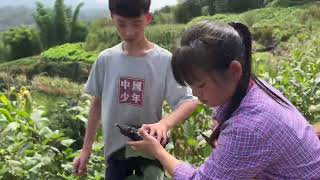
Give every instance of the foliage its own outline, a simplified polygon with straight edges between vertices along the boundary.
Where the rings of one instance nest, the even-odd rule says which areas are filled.
[[[10,50],[10,57],[13,59],[17,59],[23,57],[31,56],[39,53],[41,50],[40,40],[38,35],[34,29],[33,28],[25,27],[19,27],[17,28],[13,28],[7,31],[2,34],[2,38],[5,45],[9,46]]]
[[[62,44],[66,42],[67,42],[69,34],[70,34],[70,27],[68,23],[68,21],[70,17],[68,17],[68,10],[66,6],[64,4],[64,0],[56,0],[54,6],[54,23],[56,31],[56,38],[57,44]]]
[[[277,6],[286,7],[301,5],[302,5],[306,3],[314,2],[316,0],[274,0],[270,2],[268,2],[270,3],[266,5],[270,6],[274,6],[273,7]]]
[[[171,141],[173,141],[166,146],[169,152],[179,159],[186,161],[193,164],[198,165],[202,164],[206,158],[209,156],[212,151],[212,149],[201,135],[203,133],[208,136],[212,133],[211,128],[213,124],[211,117],[211,111],[206,106],[202,105],[198,105],[197,109],[185,123],[176,127],[170,132],[171,136]],[[171,112],[167,104],[165,104],[164,109],[166,114]]]
[[[117,34],[115,27],[111,26],[105,25],[105,23],[95,23],[90,27],[88,35],[86,39],[85,45],[85,49],[88,50],[94,50],[101,51],[107,48],[109,48],[121,42],[121,40],[119,36]]]
[[[176,22],[181,23],[186,23],[193,18],[201,15],[201,7],[199,3],[196,3],[196,1],[188,0],[187,0],[182,3],[177,5],[177,7],[175,13]]]
[[[269,57],[258,54],[255,55],[256,65],[256,73],[280,90],[303,114],[312,124],[320,120],[320,85],[320,61],[319,57],[320,53],[320,34],[318,32],[312,34],[306,33],[302,33],[290,39],[289,51],[288,54],[284,54],[283,56],[273,57],[271,63]],[[268,66],[265,64],[272,64],[273,66]]]
[[[174,24],[176,23],[174,14],[175,8],[176,10],[175,6],[166,6],[160,9],[161,10],[156,10],[153,14],[153,19],[152,24]]]
[[[82,47],[83,46],[82,43],[78,43],[72,44],[68,43],[63,45],[51,48],[41,54],[42,58],[47,61],[55,61],[59,62],[64,61],[66,62],[71,61],[81,61],[89,63],[93,63],[95,60],[97,56],[98,55],[94,52],[85,51]]]
[[[40,58],[38,56],[34,56],[36,57],[23,58],[16,60],[11,61],[2,63],[0,65],[0,70],[1,72],[5,72],[13,76],[16,76],[22,74],[27,75],[30,70],[34,68],[36,64],[40,62]]]
[[[31,80],[35,76],[39,74],[52,77],[63,77],[75,82],[82,83],[86,81],[89,75],[91,67],[91,63],[87,63],[79,61],[44,61],[41,56],[33,56],[35,57],[24,58],[0,64],[0,72],[4,72],[8,74],[13,77],[21,75],[25,75],[27,78],[27,80]]]
[[[55,4],[53,9],[45,8],[43,4],[39,0],[36,4],[37,7],[36,12],[32,15],[39,29],[42,42],[45,49],[53,46],[58,44],[62,44],[68,42],[77,42],[84,41],[86,37],[87,33],[86,26],[82,23],[78,22],[78,19],[81,7],[83,6],[83,3],[79,3],[75,10],[73,14],[71,7],[67,7],[64,4],[64,0],[55,0]]]
[[[307,6],[302,6],[286,8],[266,8],[254,10],[239,14],[217,14],[213,16],[204,16],[196,18],[189,22],[187,26],[190,26],[195,23],[204,20],[208,20],[224,22],[228,22],[235,21],[244,23],[250,26],[251,31],[255,40],[267,47],[270,46],[274,46],[274,45],[287,40],[291,37],[304,31],[309,31],[309,26],[308,22],[313,21],[317,22],[319,5],[305,5]]]
[[[2,138],[0,140],[0,179],[75,179],[71,174],[73,158],[80,153],[70,148],[74,141],[62,133],[58,130],[52,130],[49,126],[49,119],[43,116],[43,111],[38,108],[31,108],[32,101],[29,91],[24,88],[19,89],[12,88],[7,94],[0,94],[0,133]],[[89,163],[89,169],[88,174],[83,178],[90,179],[103,179],[104,163],[103,153],[102,149],[103,145],[100,135],[93,147],[93,153]]]
[[[63,146],[64,142],[71,141],[64,137],[57,131],[52,131],[45,125],[48,123],[47,119],[41,116],[41,110],[32,111],[29,93],[26,89],[21,89],[21,91],[16,92],[10,92],[9,96],[13,97],[11,101],[3,94],[0,95],[1,117],[1,124],[0,128],[1,132],[0,149],[1,154],[0,169],[0,179],[46,179],[56,177],[59,171],[58,167],[62,160],[67,157],[56,147]]]
[[[172,51],[176,48],[179,43],[178,41],[181,35],[185,28],[185,26],[184,25],[180,25],[177,24],[173,25],[159,25],[149,26],[147,30],[146,31],[146,36],[149,40],[162,47],[171,51]]]
[[[262,7],[263,7],[263,0],[244,0],[240,1],[236,0],[215,0],[215,10],[217,13],[230,12],[234,13],[237,12],[241,12]]]
[[[80,97],[82,89],[82,86],[76,83],[72,82],[65,78],[51,77],[47,77],[42,75],[38,75],[34,77],[32,81],[32,85],[33,89],[39,92],[43,92],[49,95],[57,96],[76,97]]]
[[[107,48],[109,48],[121,42],[120,38],[117,34],[115,27],[109,25],[104,23],[98,23],[93,25],[89,32],[85,45],[85,49],[90,50],[96,50],[101,51]],[[173,50],[176,45],[178,44],[177,41],[181,35],[184,30],[184,25],[175,24],[169,25],[155,25],[149,26],[146,30],[146,37],[151,41],[161,46],[170,50]]]
[[[0,44],[0,63],[7,60],[8,59],[10,59],[10,50],[8,46],[8,45],[5,44],[2,40],[2,33],[0,33],[0,41],[1,39]]]

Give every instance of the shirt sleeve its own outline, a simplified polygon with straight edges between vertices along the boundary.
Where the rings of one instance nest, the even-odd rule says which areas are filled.
[[[93,96],[100,97],[102,97],[103,88],[104,84],[104,80],[106,71],[106,62],[105,64],[106,58],[107,57],[100,54],[96,61],[93,65],[88,79],[85,85],[84,86],[84,91],[89,94]]]
[[[218,146],[203,165],[196,169],[189,165],[184,163],[179,164],[175,169],[174,174],[175,180],[185,180],[220,179],[252,179],[258,175],[271,161],[274,156],[267,138],[251,129],[244,127],[236,127],[222,132],[218,140]]]
[[[175,79],[172,72],[171,65],[169,65],[167,69],[166,75],[165,92],[165,98],[166,100],[169,104],[172,110],[174,110],[180,106],[183,102],[190,101],[198,99],[192,95],[192,90],[188,87],[184,87],[178,84]]]

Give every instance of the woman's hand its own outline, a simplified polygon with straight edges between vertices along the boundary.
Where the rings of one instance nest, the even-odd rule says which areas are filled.
[[[143,131],[149,132],[150,135],[156,137],[156,138],[162,145],[166,145],[168,141],[168,129],[169,129],[165,123],[162,123],[160,120],[160,122],[152,124],[143,124],[141,128],[139,129],[145,130]]]
[[[149,134],[145,130],[141,128],[140,130],[139,128],[139,135],[144,139],[140,141],[129,141],[128,143],[131,147],[132,149],[137,150],[141,150],[150,155],[157,158],[157,156],[160,152],[164,150],[163,146],[160,143],[156,138]]]

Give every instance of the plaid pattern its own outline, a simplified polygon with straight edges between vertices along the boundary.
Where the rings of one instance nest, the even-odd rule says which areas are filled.
[[[222,128],[217,147],[204,164],[197,169],[186,163],[181,163],[175,168],[174,179],[179,180],[234,179],[320,179],[320,142],[311,126],[295,107],[285,108],[273,100],[265,93],[258,86],[254,85],[243,100],[240,106]],[[219,120],[223,116],[226,106],[222,106],[216,110],[216,115],[215,119]],[[268,87],[281,96],[280,92],[268,85]]]

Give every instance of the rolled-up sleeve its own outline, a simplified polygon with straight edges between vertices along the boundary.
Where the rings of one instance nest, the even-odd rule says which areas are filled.
[[[179,180],[190,180],[223,179],[252,179],[264,169],[271,161],[274,156],[273,156],[270,145],[266,139],[258,133],[251,129],[244,127],[231,127],[230,130],[225,129],[221,134],[218,140],[218,146],[203,165],[196,169],[187,164],[180,164],[175,168],[174,179]]]

